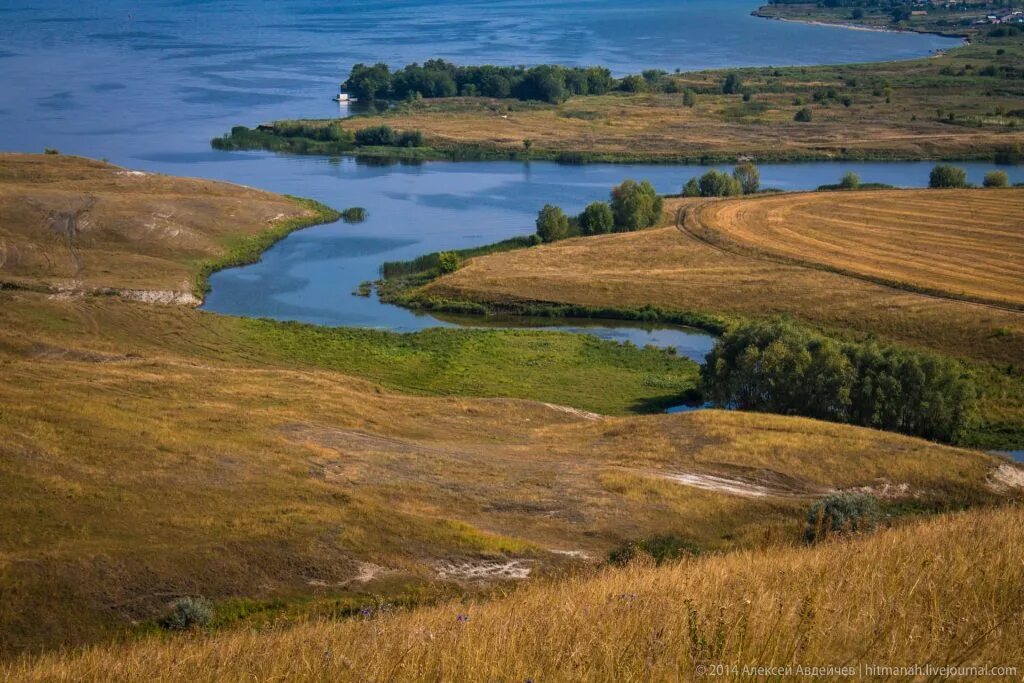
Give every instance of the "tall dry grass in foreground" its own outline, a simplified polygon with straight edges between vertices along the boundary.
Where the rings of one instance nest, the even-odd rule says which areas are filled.
[[[506,598],[469,605],[451,605],[336,623],[314,623],[272,631],[246,631],[141,642],[25,661],[2,672],[8,680],[160,680],[219,681],[340,680],[551,681],[602,680],[633,681],[694,679],[699,664],[754,665],[854,665],[975,664],[1024,666],[1024,512],[1020,508],[963,513],[880,533],[867,539],[813,548],[734,553],[661,568],[638,567],[524,589]]]

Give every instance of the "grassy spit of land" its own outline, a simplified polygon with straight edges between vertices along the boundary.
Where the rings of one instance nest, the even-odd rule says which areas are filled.
[[[176,178],[128,170],[94,160],[56,155],[3,154],[0,158],[0,286],[72,293],[106,294],[153,301],[197,303],[205,290],[207,276],[217,269],[254,262],[266,248],[295,229],[337,220],[340,214],[314,202],[208,181]]]
[[[968,29],[974,43],[928,58],[897,62],[810,67],[754,68],[654,75],[647,93],[641,80],[638,91],[572,97],[558,104],[477,97],[422,99],[403,102],[381,114],[357,116],[348,120],[282,121],[251,130],[241,126],[213,144],[225,149],[264,148],[293,153],[387,156],[414,159],[549,159],[571,162],[719,163],[746,156],[765,162],[841,159],[882,160],[1019,158],[1024,138],[1024,70],[1024,35],[988,36],[989,27]],[[352,132],[383,125],[422,133],[421,146],[400,148],[353,145],[332,140],[331,130]],[[725,94],[722,86],[729,73],[739,79]],[[685,106],[683,93],[688,90],[693,94],[692,106]],[[795,120],[802,109],[809,113],[810,121]],[[916,18],[907,28],[926,30]]]
[[[321,681],[408,680],[480,681],[485,680],[700,680],[709,674],[728,680],[751,680],[757,667],[779,667],[772,680],[798,680],[808,677],[917,678],[917,672],[881,667],[950,667],[941,677],[1017,676],[1024,661],[1024,514],[1017,508],[952,515],[909,525],[860,540],[805,549],[738,552],[659,567],[641,565],[525,588],[497,601],[448,604],[396,614],[374,613],[346,622],[316,621],[293,627],[259,631],[247,629],[187,640],[152,639],[122,647],[99,647],[80,653],[60,653],[19,662],[0,672],[13,680],[312,680]]]
[[[705,550],[786,545],[799,536],[808,502],[828,490],[867,487],[883,496],[889,514],[939,510],[1004,500],[1017,494],[1004,482],[1016,471],[994,457],[885,433],[777,416],[722,413],[636,417],[694,385],[695,365],[659,351],[625,348],[574,335],[501,331],[442,330],[407,336],[216,316],[183,305],[158,305],[111,294],[131,286],[164,287],[203,276],[200,264],[228,256],[234,235],[276,230],[266,215],[286,222],[307,209],[289,200],[235,188],[170,178],[139,176],[84,160],[0,156],[0,177],[11,177],[28,163],[54,180],[2,191],[4,223],[6,254],[47,250],[53,265],[69,257],[67,243],[50,237],[65,219],[23,209],[48,203],[59,187],[65,207],[93,197],[89,215],[106,216],[119,207],[120,223],[78,219],[73,245],[84,283],[103,276],[102,288],[57,289],[65,274],[21,257],[5,261],[0,273],[18,286],[0,291],[0,600],[0,653],[69,646],[155,628],[154,623],[180,596],[203,596],[214,602],[214,626],[308,616],[343,617],[371,604],[395,605],[484,590],[511,577],[586,570],[620,543],[657,534],[675,535]],[[108,192],[111,183],[146,183],[135,203]],[[160,242],[150,242],[155,205],[165,217]],[[145,249],[150,275],[139,271],[133,253]],[[120,229],[120,250],[100,238]],[[202,216],[183,209],[202,197]]]

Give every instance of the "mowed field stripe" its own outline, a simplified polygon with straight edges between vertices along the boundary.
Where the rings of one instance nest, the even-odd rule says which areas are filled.
[[[720,201],[699,208],[701,224],[744,247],[806,264],[819,266],[965,300],[1024,308],[1024,208],[1024,190],[967,190],[947,191],[921,190],[844,193],[813,193]]]

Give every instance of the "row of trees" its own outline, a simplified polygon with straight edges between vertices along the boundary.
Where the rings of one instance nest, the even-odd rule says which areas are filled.
[[[460,96],[482,96],[502,99],[509,98],[559,103],[572,96],[605,94],[614,91],[633,93],[644,92],[682,93],[684,106],[692,107],[696,105],[697,91],[683,86],[666,71],[654,69],[616,79],[607,68],[599,67],[566,67],[558,65],[541,65],[532,67],[484,65],[476,66],[461,66],[436,58],[421,65],[414,63],[393,71],[384,63],[354,65],[343,86],[351,96],[364,100],[402,100],[419,98],[442,98]],[[745,88],[738,73],[732,72],[725,76],[719,87],[723,94],[743,94],[748,100],[751,92]]]
[[[638,230],[656,225],[660,219],[663,207],[663,199],[647,180],[639,182],[629,179],[612,189],[609,202],[594,202],[587,206],[582,213],[575,217],[570,217],[558,206],[546,205],[540,210],[536,223],[537,235],[542,242],[553,242],[573,236],[603,234],[613,232],[625,232]]]
[[[935,355],[881,346],[874,342],[857,343],[836,341],[784,321],[748,323],[731,330],[717,341],[701,372],[708,398],[718,404],[742,409],[797,415],[888,430],[953,443],[959,441],[974,422],[978,391],[960,363]]]
[[[498,98],[511,98],[559,103],[574,95],[603,94],[617,88],[620,84],[605,67],[566,67],[555,65],[543,65],[532,67],[512,66],[459,66],[439,59],[428,61],[422,65],[411,64],[393,72],[386,64],[380,63],[373,65],[355,64],[343,86],[351,95],[364,100],[400,100],[418,97],[437,98],[460,96],[482,96]]]

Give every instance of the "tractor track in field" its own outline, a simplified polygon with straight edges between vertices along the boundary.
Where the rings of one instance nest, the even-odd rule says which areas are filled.
[[[889,289],[896,292],[914,295],[929,299],[982,307],[1018,315],[1024,312],[1024,307],[996,303],[969,297],[960,297],[936,290],[918,288],[908,284],[874,277],[821,263],[780,256],[751,247],[745,247],[737,243],[731,249],[729,243],[736,241],[723,236],[724,243],[708,238],[704,233],[720,234],[702,223],[696,215],[694,207],[679,207],[676,213],[675,226],[679,232],[707,247],[724,254],[787,266],[805,268],[835,274]]]

